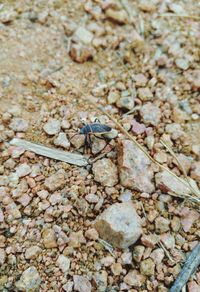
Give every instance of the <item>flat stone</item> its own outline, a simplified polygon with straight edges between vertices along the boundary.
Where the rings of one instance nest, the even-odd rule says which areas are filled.
[[[181,223],[184,231],[187,232],[191,229],[192,226],[195,221],[199,220],[200,216],[200,214],[195,210],[190,210],[189,208],[185,207],[181,212]]]
[[[166,125],[165,130],[166,128],[166,132],[170,134],[172,139],[175,140],[179,138],[184,135],[184,132],[180,124],[175,123],[171,123],[171,124]]]
[[[159,239],[157,235],[155,234],[150,234],[148,235],[143,235],[141,239],[142,244],[147,247],[154,248],[157,243],[158,243]]]
[[[31,266],[23,272],[21,277],[19,281],[15,284],[18,290],[19,289],[21,291],[32,291],[30,292],[38,291],[40,286],[41,280],[40,276],[37,270],[34,266]]]
[[[129,95],[130,96],[124,96],[119,98],[116,103],[117,107],[122,108],[129,110],[133,109],[134,105],[134,101],[133,97]]]
[[[175,61],[175,62],[177,66],[177,67],[183,70],[187,70],[189,67],[189,62],[185,59],[181,58],[177,58]]]
[[[68,281],[67,283],[62,286],[62,289],[66,292],[72,292],[73,291],[73,287],[74,283],[72,281]]]
[[[98,233],[95,228],[92,228],[88,229],[85,233],[85,237],[91,240],[97,240],[99,237]]]
[[[9,214],[11,217],[13,221],[13,219],[17,219],[21,218],[21,213],[18,208],[16,204],[13,202],[9,203],[5,208],[5,209],[8,215]]]
[[[144,101],[151,100],[152,100],[153,96],[152,92],[151,91],[148,87],[144,88],[139,88],[137,92],[138,92],[138,95],[140,99]]]
[[[108,267],[112,265],[115,261],[115,258],[112,256],[108,255],[108,256],[102,258],[101,260],[101,264],[106,267]]]
[[[156,230],[162,233],[169,231],[170,227],[169,228],[170,222],[169,220],[165,218],[160,216],[161,217],[157,217],[155,221],[155,224]]]
[[[98,272],[94,273],[94,279],[95,283],[97,286],[97,288],[99,292],[103,292],[106,291],[108,278],[108,275],[106,271],[100,271],[102,272]]]
[[[60,127],[60,121],[52,118],[50,118],[46,124],[45,124],[43,128],[45,132],[49,135],[55,135],[59,133],[61,125]]]
[[[83,234],[83,231],[81,230],[77,232],[71,232],[69,236],[69,241],[68,245],[75,248],[78,247],[82,246],[81,245],[81,244],[85,244],[86,242],[86,240]]]
[[[75,31],[75,35],[82,43],[86,44],[90,44],[92,41],[93,37],[93,33],[89,31],[85,28],[84,27],[80,27]]]
[[[131,141],[127,140],[123,140],[119,145],[118,152],[118,159],[119,171],[120,181],[123,186],[132,189],[138,190],[144,192],[151,193],[155,190],[154,185],[152,182],[154,173],[151,167],[151,162],[147,156]]]
[[[39,246],[35,245],[36,246],[32,246],[26,249],[25,256],[26,259],[34,259],[38,257],[38,255],[42,253],[42,250]]]
[[[122,253],[121,257],[122,263],[122,264],[127,265],[125,264],[130,264],[128,265],[132,264],[132,253],[127,251],[127,252]]]
[[[9,127],[10,128],[14,131],[17,132],[26,132],[28,128],[28,122],[25,120],[21,118],[14,118],[10,124]]]
[[[96,161],[93,165],[92,170],[94,175],[94,179],[102,185],[111,187],[117,184],[118,182],[118,171],[116,165],[110,160],[112,159],[103,158],[103,159]]]
[[[164,259],[165,255],[165,254],[162,248],[158,248],[156,249],[152,252],[150,256],[156,264],[161,264],[163,259]]]
[[[74,287],[75,291],[84,292],[90,292],[92,291],[92,287],[90,281],[84,276],[74,275],[73,278],[74,283]]]
[[[183,182],[175,177],[166,171],[165,170],[161,172],[160,172],[155,175],[155,179],[157,187],[162,191],[165,192],[173,192],[179,194],[190,194],[191,192],[191,191],[187,185]]]
[[[135,135],[139,135],[145,132],[146,128],[147,127],[143,124],[139,123],[135,120],[133,120],[131,124],[132,125],[132,129],[131,129],[132,131]]]
[[[147,81],[148,81],[145,75],[143,74],[136,74],[138,75],[134,75],[133,77],[135,81],[135,85],[139,87],[142,86],[142,87],[146,85]]]
[[[0,186],[7,186],[9,182],[9,180],[7,176],[1,175],[0,176]]]
[[[145,249],[146,248],[142,245],[138,245],[134,247],[133,250],[133,259],[137,262],[139,263],[141,260],[143,256]]]
[[[69,149],[70,147],[70,143],[68,139],[67,138],[66,134],[62,132],[61,131],[58,135],[58,137],[54,140],[54,144],[57,146],[63,147],[65,149]]]
[[[100,216],[98,216],[95,222],[95,227],[98,232],[100,237],[105,240],[112,244],[113,246],[121,248],[126,248],[136,242],[142,233],[140,217],[138,216],[132,203],[130,202],[123,203],[116,203],[107,208]]]
[[[56,238],[55,233],[53,229],[45,229],[42,234],[43,242],[43,243],[46,249],[47,248],[53,248],[57,247]]]
[[[120,98],[120,94],[119,91],[113,90],[111,90],[108,95],[107,99],[109,104],[114,104],[112,103],[118,102],[116,101]]]
[[[110,8],[106,10],[106,14],[107,18],[108,18],[113,21],[120,24],[126,24],[128,21],[128,17],[127,13],[123,10],[115,10],[111,8]]]
[[[122,272],[123,271],[122,266],[120,263],[113,263],[111,267],[111,269],[112,273],[116,276],[119,276]]]
[[[53,192],[63,187],[64,187],[65,183],[65,172],[62,170],[57,171],[55,174],[53,174],[49,177],[45,179],[44,185],[47,189],[49,191]]]
[[[146,276],[150,276],[154,275],[155,269],[155,265],[154,261],[150,258],[143,260],[140,265],[140,270],[141,274]]]
[[[24,164],[20,164],[16,169],[16,172],[19,178],[22,177],[23,177],[31,173],[31,167],[26,163],[22,163]]]
[[[159,124],[161,116],[161,112],[158,106],[157,106],[153,104],[148,102],[149,103],[147,103],[141,107],[140,112],[141,115],[143,119],[144,123],[154,125],[152,126],[157,126]]]
[[[137,288],[142,286],[145,282],[145,279],[147,279],[136,270],[131,270],[124,278],[124,282],[129,285],[132,286],[137,287]]]
[[[22,147],[13,147],[11,154],[12,158],[19,158],[25,151],[26,150]]]
[[[161,235],[161,240],[165,246],[168,250],[171,249],[173,249],[175,246],[175,238],[172,234],[168,233],[165,233]]]
[[[70,259],[64,255],[60,254],[62,255],[59,255],[59,256],[56,263],[57,263],[58,266],[66,276],[67,272],[68,273],[70,266]]]

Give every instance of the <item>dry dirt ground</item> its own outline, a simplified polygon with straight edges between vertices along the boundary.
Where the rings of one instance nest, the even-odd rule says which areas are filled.
[[[199,227],[200,145],[200,94],[200,51],[200,7],[197,1],[137,0],[109,1],[65,1],[61,0],[39,1],[0,1],[0,291],[168,291],[180,271],[185,259],[199,241],[200,231]],[[73,133],[77,133],[84,122],[91,123],[97,118],[102,123],[115,128],[118,132],[95,163],[84,168],[49,159],[10,145],[8,141],[16,137],[71,152],[79,152],[92,159],[97,157],[106,143],[94,137],[92,147],[86,155],[83,148],[83,137],[78,135],[70,140]],[[115,234],[117,243],[107,234],[101,221],[96,229],[93,223],[106,209],[118,203],[124,204],[124,215],[129,212],[127,208],[131,201],[141,220],[142,232],[138,238],[132,229],[133,237],[124,249],[118,241],[119,234]],[[155,160],[186,181],[183,185],[144,155],[106,114],[98,110],[95,106],[103,105],[104,110],[116,118],[129,134],[133,136]],[[200,291],[200,273],[198,269],[184,288],[191,292]],[[160,141],[164,139],[181,162],[182,167]],[[112,231],[118,228],[119,223],[111,209]],[[192,190],[184,175],[184,171],[191,180]]]

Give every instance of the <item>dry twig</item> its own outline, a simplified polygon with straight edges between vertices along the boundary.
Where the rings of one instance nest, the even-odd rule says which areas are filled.
[[[188,281],[189,279],[192,275],[197,269],[200,264],[200,244],[199,242],[195,248],[194,248],[185,262],[183,267],[176,280],[170,289],[169,292],[180,292],[181,290]]]
[[[190,18],[196,20],[200,20],[200,17],[199,16],[191,15],[176,14],[170,13],[165,13],[167,14],[162,14],[158,16],[161,17],[179,17],[184,19],[185,18]]]
[[[81,166],[86,166],[88,163],[87,158],[82,155],[78,154],[71,153],[71,152],[54,149],[41,145],[30,142],[25,140],[15,138],[10,141],[10,144],[24,148],[26,150],[31,151],[42,156],[43,156],[57,160],[58,160],[71,164]]]

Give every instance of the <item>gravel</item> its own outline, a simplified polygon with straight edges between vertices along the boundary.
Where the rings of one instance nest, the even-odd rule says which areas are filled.
[[[182,169],[166,148],[160,143],[161,139],[166,141],[182,164],[194,188],[200,187],[199,162],[200,153],[199,126],[200,104],[199,100],[200,76],[198,53],[199,31],[195,1],[181,1],[174,3],[167,1],[73,1],[62,5],[62,1],[46,1],[45,6],[33,2],[7,1],[0,6],[0,28],[1,32],[0,61],[0,264],[0,291],[100,291],[150,291],[167,292],[177,277],[183,263],[197,243],[199,232],[198,198],[191,203],[191,197],[195,196],[188,187]],[[38,144],[53,150],[84,155],[87,166],[77,166],[35,153],[12,144],[13,139]],[[107,142],[91,135],[92,147],[83,147],[85,135],[77,135],[84,124],[93,123],[96,119],[114,129],[109,133],[109,144],[102,150]],[[94,106],[100,106],[124,127],[133,138],[156,160],[183,180],[179,180],[150,161],[110,117]],[[199,273],[198,269],[184,288],[191,292],[200,288]],[[189,12],[194,17],[181,17]],[[180,17],[165,17],[169,13]]]

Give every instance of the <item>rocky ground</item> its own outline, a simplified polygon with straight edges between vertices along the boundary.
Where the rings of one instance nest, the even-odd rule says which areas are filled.
[[[52,1],[4,1],[0,6],[0,291],[78,291],[82,292],[97,291],[167,291],[176,278],[187,256],[199,241],[200,231],[199,199],[200,173],[200,98],[199,94],[200,84],[199,53],[200,38],[199,27],[199,6],[197,1],[163,1],[159,0],[125,1],[73,1],[53,0]],[[84,168],[40,156],[21,147],[11,146],[9,142],[14,136],[50,147],[86,155],[92,162]],[[84,135],[73,136],[86,123],[92,123],[96,120],[113,128],[112,139],[107,146],[105,141],[92,136],[92,148],[84,150]],[[197,270],[188,283],[186,289],[190,292],[197,292],[200,288],[200,270]],[[100,105],[120,123],[129,135],[122,131],[113,120],[94,106]],[[131,136],[142,146],[146,154],[132,141]],[[166,149],[162,142],[166,142],[170,148]],[[171,170],[176,176],[172,175],[166,168]],[[189,183],[183,174],[189,177]]]

